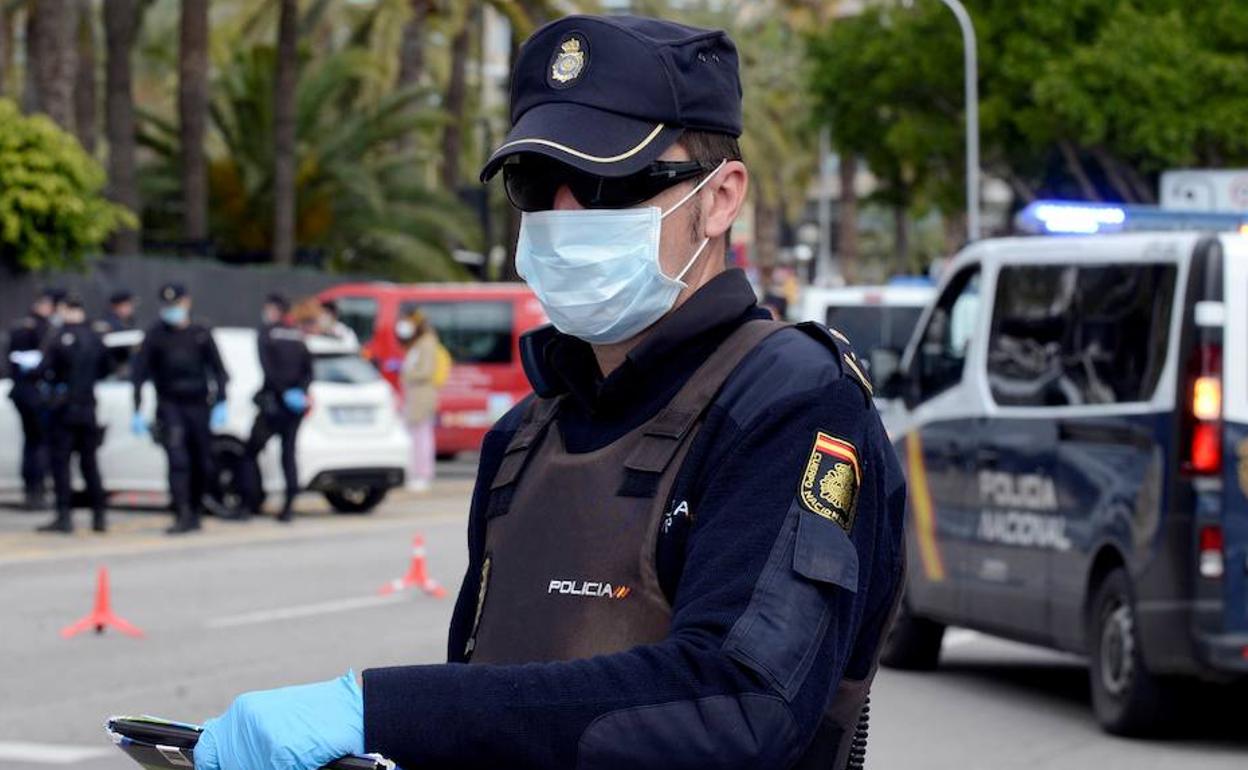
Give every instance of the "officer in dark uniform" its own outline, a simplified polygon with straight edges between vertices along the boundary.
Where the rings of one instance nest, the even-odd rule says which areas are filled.
[[[40,367],[43,345],[48,335],[56,304],[62,293],[52,289],[46,289],[37,296],[31,305],[27,316],[21,319],[9,332],[8,367],[14,381],[9,395],[18,412],[23,432],[23,444],[21,470],[25,494],[25,507],[29,510],[42,510],[45,506],[45,478],[48,461],[46,441],[47,419],[45,397],[47,392],[40,385]]]
[[[484,179],[501,169],[511,202],[523,210],[516,265],[556,326],[526,336],[522,359],[536,394],[515,407],[485,438],[469,522],[469,568],[453,615],[447,665],[382,668],[322,683],[249,694],[208,726],[195,751],[196,768],[265,767],[297,745],[300,770],[347,751],[379,752],[406,767],[625,768],[842,768],[860,762],[862,743],[853,739],[902,581],[904,483],[857,359],[845,339],[819,325],[796,327],[770,320],[741,271],[724,269],[728,229],[745,200],[748,176],[736,143],[742,124],[736,48],[725,34],[650,19],[572,16],[542,27],[521,47],[512,82],[512,131],[484,167]]]
[[[257,464],[258,455],[275,434],[281,439],[281,459],[285,483],[285,501],[278,520],[286,523],[293,519],[293,501],[299,490],[299,484],[296,460],[296,441],[298,429],[308,406],[307,392],[313,377],[312,359],[305,343],[304,330],[288,323],[289,303],[282,295],[271,294],[266,299],[262,314],[263,324],[258,333],[258,352],[264,379],[262,387],[255,397],[258,410],[246,447],[243,467],[244,512],[258,513],[264,497]],[[319,305],[314,301],[302,309],[301,324],[315,326],[319,321]]]
[[[107,332],[123,331],[135,328],[134,311],[134,302],[132,293],[125,288],[112,293],[109,300],[110,308],[100,321]]]
[[[60,303],[62,325],[51,333],[46,340],[39,372],[48,392],[48,437],[56,501],[56,517],[37,529],[42,532],[70,533],[73,529],[71,501],[70,459],[76,453],[92,513],[92,529],[97,532],[106,532],[105,499],[96,458],[101,432],[96,419],[95,384],[109,373],[109,360],[100,338],[87,322],[81,298],[70,294]]]
[[[134,413],[131,430],[137,434],[147,433],[149,427],[142,413],[142,385],[151,378],[157,394],[156,435],[167,453],[169,490],[176,518],[168,533],[179,534],[200,529],[200,506],[214,515],[229,519],[234,515],[214,498],[216,482],[211,451],[211,430],[223,426],[226,418],[226,385],[228,377],[210,330],[190,321],[191,296],[183,285],[172,283],[160,289],[160,319],[148,329],[143,343],[133,363],[131,377],[134,389]]]

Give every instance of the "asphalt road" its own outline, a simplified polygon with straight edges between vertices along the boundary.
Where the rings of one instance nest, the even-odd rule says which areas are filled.
[[[431,573],[454,593],[466,561],[462,535],[471,468],[451,466],[431,496],[394,495],[373,516],[332,516],[310,498],[291,528],[266,519],[240,525],[210,521],[208,532],[176,541],[159,534],[168,517],[150,510],[119,514],[108,536],[35,537],[27,531],[43,518],[0,508],[0,769],[39,770],[50,767],[126,770],[137,767],[108,744],[101,725],[109,714],[150,713],[194,722],[219,713],[239,691],[331,678],[351,667],[438,661],[444,654],[444,631],[453,601],[411,593],[383,599],[377,589],[406,570],[413,534],[426,538]],[[1202,691],[1191,729],[1167,742],[1131,742],[1103,736],[1090,718],[1085,672],[1077,660],[956,630],[947,639],[943,668],[929,675],[882,671],[875,687],[869,767],[880,768],[1096,768],[1242,768],[1248,765],[1248,743],[1243,696],[1216,690]],[[61,640],[57,631],[90,609],[97,567],[110,568],[114,610],[147,633],[141,640],[110,633]]]

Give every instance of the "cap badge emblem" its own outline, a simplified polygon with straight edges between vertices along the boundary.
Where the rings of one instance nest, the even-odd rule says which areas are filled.
[[[578,77],[584,68],[585,58],[579,38],[571,37],[561,43],[560,50],[551,66],[551,78],[560,83],[566,83]]]

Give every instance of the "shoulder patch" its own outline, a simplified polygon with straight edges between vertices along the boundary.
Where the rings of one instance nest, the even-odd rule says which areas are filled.
[[[873,397],[873,387],[862,363],[858,360],[850,340],[842,333],[837,330],[820,323],[808,321],[797,324],[797,328],[821,343],[835,355],[843,374],[848,375],[857,383],[868,401]]]
[[[857,451],[851,442],[817,431],[812,451],[802,476],[798,497],[803,507],[815,514],[833,521],[849,532],[852,528],[855,515],[856,498],[861,481],[861,472]]]

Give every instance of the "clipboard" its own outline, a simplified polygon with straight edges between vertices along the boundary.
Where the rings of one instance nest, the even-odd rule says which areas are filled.
[[[106,728],[114,744],[146,770],[194,770],[193,750],[203,728],[196,725],[172,721],[149,716],[114,716],[107,720]],[[343,757],[325,766],[322,770],[397,770],[395,764],[377,755]]]

